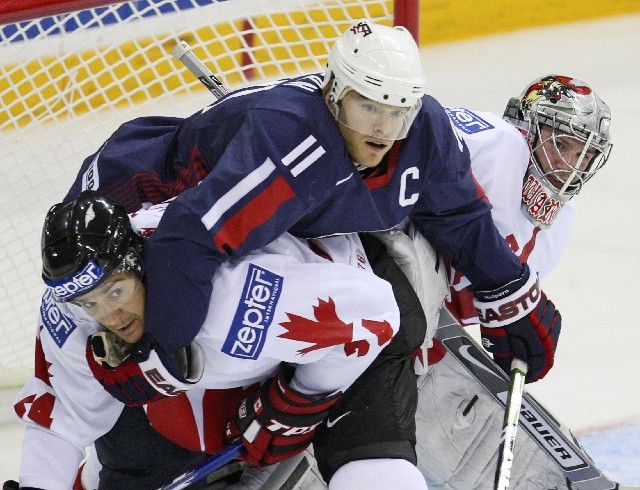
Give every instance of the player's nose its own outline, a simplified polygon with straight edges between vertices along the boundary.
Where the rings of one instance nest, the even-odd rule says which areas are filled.
[[[100,318],[96,318],[101,324],[110,329],[114,330],[122,326],[125,318],[125,312],[121,309],[117,309],[107,312],[103,313]]]
[[[373,135],[379,137],[386,137],[390,134],[392,124],[390,122],[388,118],[383,115],[375,117],[372,122],[373,128]]]

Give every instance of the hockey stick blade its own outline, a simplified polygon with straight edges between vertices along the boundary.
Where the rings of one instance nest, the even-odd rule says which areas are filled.
[[[564,433],[559,422],[531,395],[524,393],[521,406],[519,426],[527,432],[557,466],[566,479],[568,488],[575,490],[622,490],[624,487],[606,477],[596,466],[592,460],[572,436]],[[454,357],[465,367],[484,389],[502,405],[506,406],[508,383],[507,375],[499,368],[484,350],[476,342],[447,312],[443,311],[435,336]]]
[[[222,83],[193,52],[187,42],[180,40],[176,44],[171,53],[174,57],[184,65],[218,100],[229,92],[227,90]]]
[[[175,490],[182,489],[204,478],[208,475],[239,456],[241,454],[243,446],[239,441],[230,445],[208,458],[203,462],[191,470],[178,477],[170,483],[160,488],[160,490]]]
[[[509,482],[514,453],[514,448],[524,388],[525,375],[528,369],[527,364],[519,359],[514,358],[512,362],[508,394],[502,428],[501,441],[499,449],[494,486],[495,490],[507,490],[509,487]]]

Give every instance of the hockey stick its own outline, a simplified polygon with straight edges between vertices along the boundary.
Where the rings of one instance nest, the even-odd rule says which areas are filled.
[[[509,482],[514,452],[514,447],[523,395],[525,377],[528,367],[526,363],[519,359],[514,358],[511,365],[511,372],[507,399],[502,428],[501,441],[498,456],[494,485],[495,490],[507,490],[509,487]]]
[[[188,43],[181,39],[172,50],[171,54],[194,74],[199,81],[218,99],[229,93],[222,83],[204,64],[192,51]]]
[[[203,462],[191,470],[183,474],[175,479],[170,483],[160,488],[160,490],[176,490],[185,488],[191,484],[200,480],[234,459],[240,455],[243,447],[242,443],[237,442],[230,445],[208,458]]]

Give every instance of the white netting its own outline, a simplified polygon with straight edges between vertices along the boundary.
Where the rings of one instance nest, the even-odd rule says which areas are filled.
[[[21,384],[32,369],[35,324],[41,291],[39,238],[43,219],[49,206],[63,198],[81,164],[120,123],[135,116],[155,114],[185,116],[210,103],[211,97],[188,71],[169,55],[177,39],[185,39],[199,56],[230,88],[256,80],[324,70],[329,46],[354,18],[366,17],[389,24],[393,23],[393,2],[380,0],[340,1],[294,0],[137,0],[13,24],[0,25],[0,339],[0,387]]]

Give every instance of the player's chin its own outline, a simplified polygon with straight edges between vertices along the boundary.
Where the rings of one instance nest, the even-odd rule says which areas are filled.
[[[144,324],[141,318],[136,318],[129,323],[116,331],[117,335],[123,340],[128,343],[134,343],[141,339],[143,335],[144,331]]]
[[[388,151],[388,148],[372,148],[368,145],[365,142],[360,149],[358,156],[355,160],[360,164],[370,168],[379,165]]]

